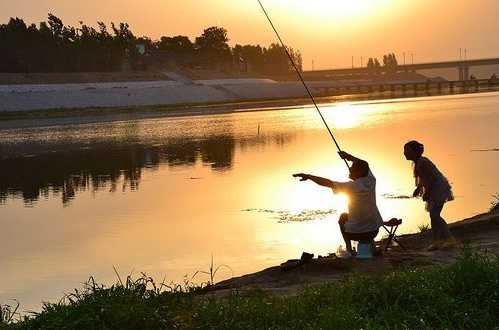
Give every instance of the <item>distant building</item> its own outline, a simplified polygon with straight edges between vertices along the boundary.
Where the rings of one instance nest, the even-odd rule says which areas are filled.
[[[146,52],[146,45],[144,44],[136,44],[136,48],[139,55],[144,55]]]

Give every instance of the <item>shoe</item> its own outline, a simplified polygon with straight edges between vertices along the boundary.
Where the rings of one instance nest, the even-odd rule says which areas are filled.
[[[344,249],[342,245],[340,245],[337,250],[336,255],[337,258],[351,258],[354,256],[353,251],[350,251],[346,249]]]

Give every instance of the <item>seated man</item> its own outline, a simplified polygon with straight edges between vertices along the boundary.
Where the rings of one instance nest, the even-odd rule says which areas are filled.
[[[376,180],[370,170],[367,162],[357,158],[343,151],[339,152],[340,157],[352,163],[349,176],[352,181],[346,182],[337,182],[324,178],[302,173],[292,175],[295,177],[299,177],[301,181],[310,180],[321,186],[332,188],[334,192],[344,192],[349,196],[348,214],[345,213],[340,216],[339,223],[340,229],[346,244],[347,251],[352,254],[351,240],[362,242],[370,242],[372,243],[383,223],[382,218],[376,204],[376,194],[375,192]]]

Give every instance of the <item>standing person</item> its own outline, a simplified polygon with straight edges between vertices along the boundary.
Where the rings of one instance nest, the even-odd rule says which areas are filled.
[[[310,180],[317,184],[325,187],[332,188],[334,192],[344,192],[349,196],[348,213],[344,213],[340,216],[339,225],[342,234],[346,245],[347,250],[352,256],[351,240],[358,241],[363,241],[373,243],[374,238],[377,236],[379,229],[383,224],[382,218],[376,204],[376,180],[369,168],[369,164],[365,161],[355,157],[344,151],[339,152],[340,157],[352,162],[349,176],[352,181],[346,182],[337,182],[324,178],[302,173],[292,175],[299,178],[302,181]]]
[[[426,203],[426,209],[430,215],[433,240],[432,244],[427,248],[430,250],[438,249],[440,247],[453,245],[455,241],[450,232],[447,223],[441,216],[442,209],[445,203],[454,199],[451,187],[447,179],[438,169],[432,161],[427,158],[422,156],[424,151],[424,145],[416,141],[410,141],[404,145],[404,154],[406,159],[414,162],[414,175],[416,188],[412,197],[421,197]]]

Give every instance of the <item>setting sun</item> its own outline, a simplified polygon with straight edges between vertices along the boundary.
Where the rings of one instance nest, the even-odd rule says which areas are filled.
[[[295,0],[289,1],[279,1],[284,5],[290,8],[298,14],[302,15],[311,16],[324,18],[325,17],[337,19],[347,19],[362,16],[367,14],[375,7],[376,1],[372,0],[354,0],[350,1],[338,0],[318,0],[310,2]]]

